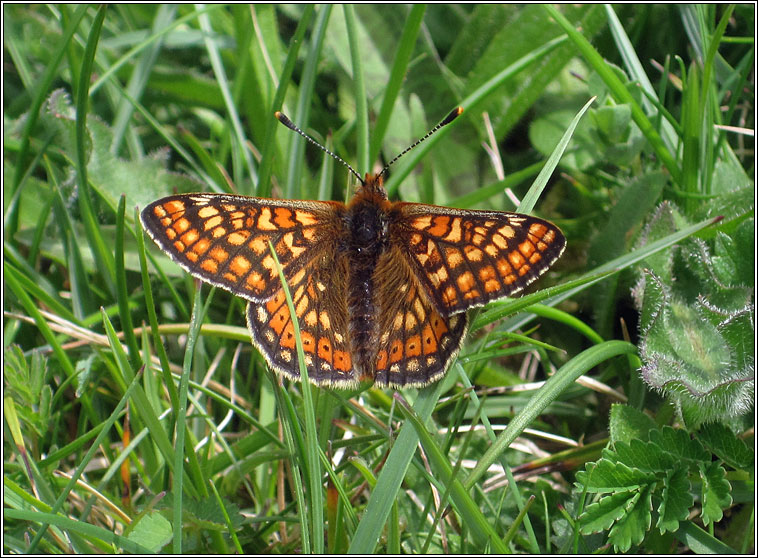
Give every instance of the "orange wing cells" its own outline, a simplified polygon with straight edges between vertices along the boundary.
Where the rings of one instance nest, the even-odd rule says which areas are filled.
[[[423,204],[389,201],[383,185],[383,172],[360,179],[360,187],[348,205],[337,202],[279,200],[220,194],[178,194],[151,203],[141,212],[142,225],[157,245],[190,274],[247,300],[247,322],[253,342],[272,369],[295,381],[300,379],[294,327],[270,245],[276,253],[294,304],[309,380],[321,386],[350,387],[367,380],[389,387],[424,386],[440,378],[458,353],[467,329],[467,310],[519,292],[545,272],[563,253],[566,238],[554,224],[538,218],[509,212],[456,209]],[[278,113],[279,120],[314,142],[283,116]],[[441,125],[446,125],[461,112],[457,109]]]

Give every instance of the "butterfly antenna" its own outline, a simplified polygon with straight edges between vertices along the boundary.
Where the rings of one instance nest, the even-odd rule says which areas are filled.
[[[291,130],[299,134],[311,143],[342,164],[350,170],[358,179],[363,185],[364,181],[361,177],[349,164],[336,154],[332,152],[304,132],[293,123],[287,116],[277,110],[275,113],[276,118],[284,125]]]
[[[460,115],[461,115],[464,109],[461,107],[457,107],[452,111],[438,124],[425,135],[419,139],[396,156],[381,170],[377,176],[382,176],[389,168],[393,164],[404,155],[434,134],[440,129],[453,121]]]

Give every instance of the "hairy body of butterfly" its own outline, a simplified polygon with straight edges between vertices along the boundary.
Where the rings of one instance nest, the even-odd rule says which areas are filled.
[[[369,378],[374,376],[373,366],[379,341],[378,322],[375,317],[380,314],[376,293],[375,274],[377,263],[387,252],[389,244],[388,217],[386,209],[386,196],[382,196],[379,190],[364,188],[360,195],[355,196],[345,212],[344,221],[346,234],[341,236],[342,240],[340,249],[349,260],[349,285],[348,302],[350,343],[361,377]]]

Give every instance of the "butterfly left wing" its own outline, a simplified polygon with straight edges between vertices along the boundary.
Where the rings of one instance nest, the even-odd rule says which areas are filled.
[[[542,274],[559,258],[565,247],[565,238],[559,229],[550,222],[531,216],[514,213],[478,210],[464,210],[414,203],[398,203],[394,205],[390,236],[396,242],[408,247],[407,258],[416,269],[436,307],[444,315],[451,315],[521,291]]]
[[[305,364],[310,381],[318,385],[338,387],[356,386],[360,380],[351,357],[348,335],[348,316],[347,301],[348,263],[345,257],[333,252],[311,261],[304,274],[297,274],[288,285],[299,326]],[[272,297],[260,304],[248,303],[246,311],[248,327],[251,333],[252,341],[273,369],[295,381],[301,381],[297,355],[294,327],[283,289],[280,287]]]
[[[214,194],[185,194],[168,197],[149,204],[141,214],[143,226],[156,243],[175,261],[190,274],[248,300],[247,319],[253,342],[273,369],[295,380],[300,379],[293,326],[276,265],[270,251],[269,243],[274,247],[292,297],[300,326],[306,365],[311,380],[316,384],[343,385],[358,383],[357,374],[353,369],[348,343],[347,304],[347,262],[335,247],[335,240],[343,235],[341,215],[346,206],[335,202],[289,201]]]

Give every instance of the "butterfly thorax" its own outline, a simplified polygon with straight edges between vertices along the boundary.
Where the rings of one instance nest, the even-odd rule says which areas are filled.
[[[348,205],[345,217],[349,235],[349,250],[354,251],[356,256],[362,259],[372,260],[376,258],[386,246],[388,222],[388,209],[390,204],[381,183],[381,178],[376,183],[367,176],[367,182],[362,186]]]

